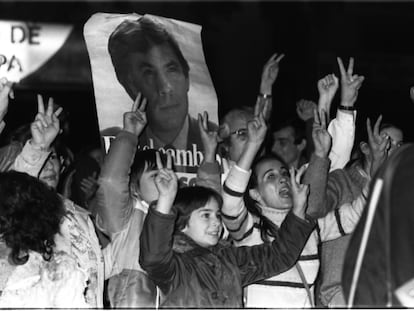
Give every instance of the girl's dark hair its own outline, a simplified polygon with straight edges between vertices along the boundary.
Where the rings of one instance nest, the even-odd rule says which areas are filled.
[[[56,192],[39,180],[27,174],[13,171],[0,173],[0,237],[11,250],[10,257],[11,261],[17,265],[21,265],[27,262],[29,255],[21,257],[20,252],[26,252],[30,250],[40,253],[46,261],[50,260],[53,251],[55,234],[59,232],[60,224],[65,212],[62,201]]]
[[[206,205],[209,201],[214,200],[218,203],[220,210],[223,203],[222,198],[220,194],[214,190],[210,188],[199,186],[193,186],[189,187],[180,188],[177,193],[174,203],[174,207],[173,207],[177,214],[177,217],[175,225],[175,232],[179,232],[184,229],[188,222],[192,212]]]
[[[141,177],[145,170],[153,170],[157,169],[156,158],[156,151],[158,150],[152,149],[148,149],[144,150],[140,150],[136,152],[135,157],[131,166],[130,179],[130,185],[133,184],[135,185],[138,184]],[[166,156],[161,151],[160,154],[161,162],[166,166]]]
[[[262,210],[259,203],[250,196],[249,190],[257,188],[258,184],[258,177],[256,171],[257,166],[263,162],[267,160],[276,160],[280,162],[285,166],[287,166],[283,159],[277,155],[273,153],[268,153],[254,160],[251,168],[252,172],[247,189],[244,195],[244,200],[247,210],[252,214],[258,217],[259,219],[260,232],[262,240],[266,242],[270,241],[269,237],[275,237],[278,229],[278,226],[273,223],[272,221],[262,214]]]

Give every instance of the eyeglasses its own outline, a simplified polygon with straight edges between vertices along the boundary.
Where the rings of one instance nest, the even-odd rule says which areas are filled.
[[[237,130],[229,133],[231,134],[229,135],[233,135],[235,134],[242,139],[246,139],[248,134],[248,132],[247,128],[242,128]]]

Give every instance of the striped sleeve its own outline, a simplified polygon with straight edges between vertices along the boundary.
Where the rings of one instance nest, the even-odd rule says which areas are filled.
[[[222,212],[223,220],[232,238],[238,242],[242,241],[246,237],[253,231],[254,224],[254,220],[251,214],[247,210],[243,198],[250,176],[251,172],[241,169],[235,164],[231,169],[224,183],[222,192],[223,200],[223,205]]]
[[[318,222],[321,229],[321,237],[322,241],[329,241],[353,232],[354,229],[358,223],[361,216],[363,210],[366,204],[366,197],[362,192],[355,200],[349,203],[345,203],[339,208],[334,210],[330,212],[323,218],[318,219]]]

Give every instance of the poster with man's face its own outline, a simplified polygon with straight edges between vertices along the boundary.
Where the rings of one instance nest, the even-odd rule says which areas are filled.
[[[197,168],[203,159],[203,148],[197,121],[198,113],[208,112],[211,129],[217,126],[217,98],[205,60],[201,40],[201,26],[171,19],[150,15],[97,13],[89,19],[84,28],[84,36],[90,58],[99,126],[107,150],[111,141],[123,126],[123,114],[130,110],[139,93],[147,99],[147,125],[139,139],[139,149],[151,148],[170,153],[173,159],[176,171],[183,177],[182,182],[192,185],[194,175],[185,175],[196,173]]]

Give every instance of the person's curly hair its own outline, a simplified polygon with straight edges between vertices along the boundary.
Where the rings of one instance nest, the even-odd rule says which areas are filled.
[[[28,255],[20,256],[21,252],[27,252],[30,250],[40,253],[46,261],[50,260],[53,251],[55,234],[59,232],[61,221],[65,214],[65,210],[62,201],[56,192],[39,180],[27,174],[14,171],[0,173],[0,240],[4,241],[7,247],[11,248],[10,259],[14,264],[19,265],[26,263],[29,257]]]

